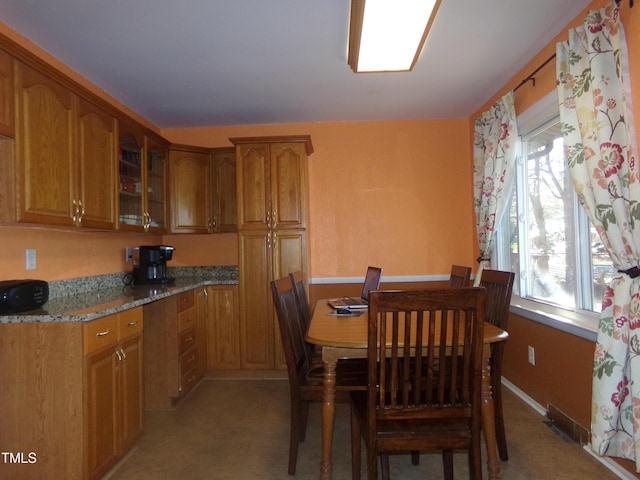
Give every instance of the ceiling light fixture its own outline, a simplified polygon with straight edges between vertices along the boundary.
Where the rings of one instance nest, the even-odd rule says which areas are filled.
[[[368,72],[411,71],[418,59],[441,0],[351,0],[348,63],[355,73]]]

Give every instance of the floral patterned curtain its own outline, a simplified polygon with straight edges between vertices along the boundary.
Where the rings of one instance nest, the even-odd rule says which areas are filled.
[[[569,32],[569,41],[557,43],[557,79],[561,121],[570,174],[577,194],[619,273],[607,288],[603,300],[594,359],[591,438],[593,451],[600,455],[621,457],[636,461],[636,469],[640,471],[640,269],[640,172],[636,154],[637,148],[632,111],[626,41],[616,2],[589,13],[582,26]]]
[[[480,251],[479,268],[475,278],[475,285],[479,284],[485,263],[490,267],[490,258],[495,229],[506,209],[515,177],[515,164],[517,141],[518,136],[514,103],[514,95],[513,91],[503,96],[501,100],[495,103],[489,111],[483,113],[481,117],[475,120],[474,131],[474,201],[478,242]]]

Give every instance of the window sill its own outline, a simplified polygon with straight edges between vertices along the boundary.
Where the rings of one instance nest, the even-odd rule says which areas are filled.
[[[539,323],[544,325],[587,340],[595,342],[596,341],[599,316],[595,313],[579,311],[572,311],[559,308],[522,298],[515,295],[512,298],[510,311],[522,317]]]

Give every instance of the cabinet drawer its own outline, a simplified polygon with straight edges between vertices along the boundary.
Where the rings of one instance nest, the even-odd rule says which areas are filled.
[[[178,314],[178,332],[183,332],[183,331],[192,327],[196,325],[197,315],[197,310],[194,308],[190,308],[190,309],[182,311]]]
[[[181,395],[184,395],[191,391],[191,389],[195,386],[199,379],[197,372],[197,369],[194,369],[188,372],[181,380]]]
[[[183,331],[178,335],[178,352],[180,353],[185,352],[189,348],[195,344],[196,339],[195,334],[195,328],[190,328]]]
[[[100,319],[85,323],[83,326],[84,352],[85,355],[96,351],[112,344],[116,344],[118,340],[118,315],[111,315]]]
[[[195,306],[195,291],[193,290],[181,293],[177,297],[177,307],[179,313]]]
[[[123,340],[137,333],[142,332],[143,328],[143,316],[141,308],[136,308],[128,310],[122,312],[118,315],[119,319],[119,340]]]
[[[198,349],[194,346],[187,350],[179,356],[179,366],[181,381],[181,385],[183,379],[187,376],[189,372],[197,367],[198,363]]]

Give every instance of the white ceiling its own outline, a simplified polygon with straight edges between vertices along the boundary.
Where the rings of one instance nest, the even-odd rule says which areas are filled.
[[[417,66],[412,73],[353,74],[346,62],[350,0],[0,0],[0,20],[44,49],[160,128],[202,126],[468,117],[503,86],[589,4],[591,0],[443,0]]]

